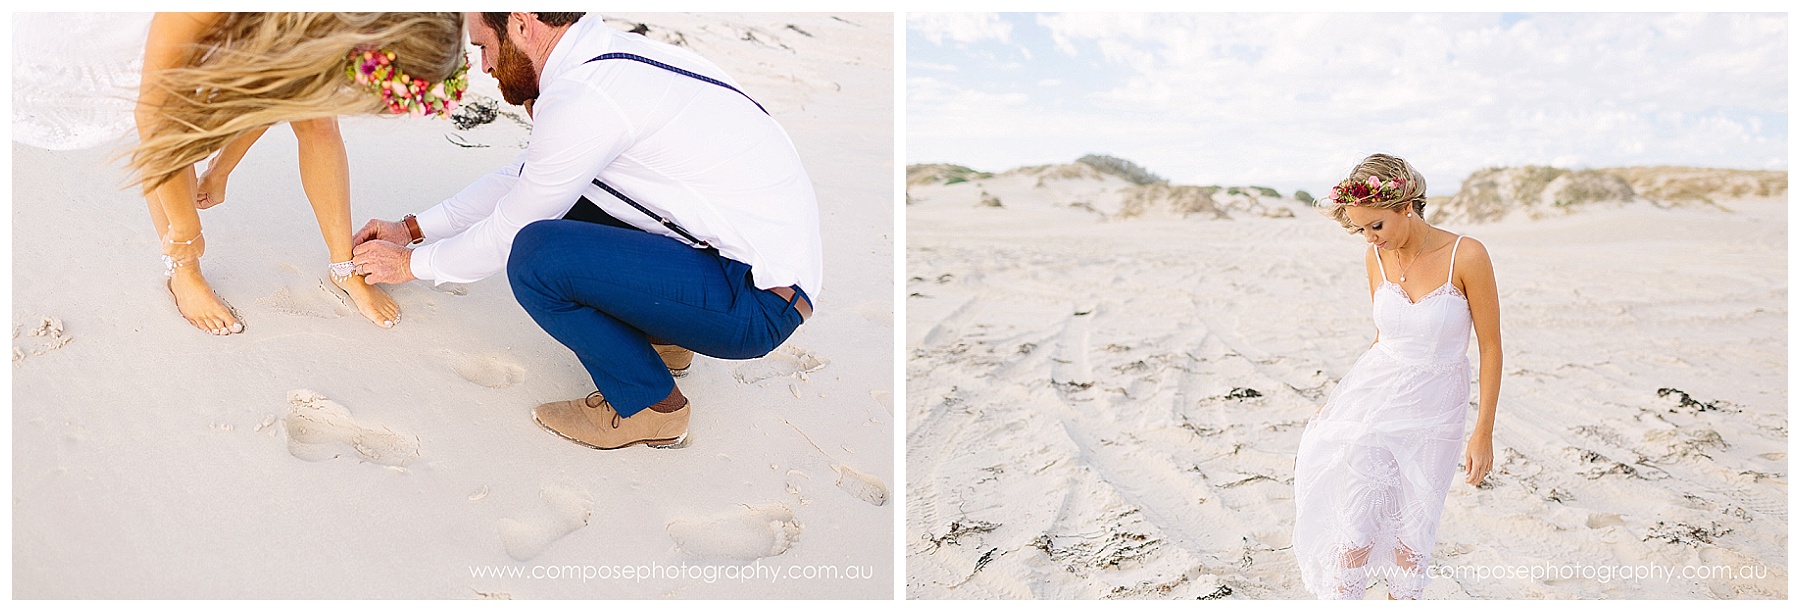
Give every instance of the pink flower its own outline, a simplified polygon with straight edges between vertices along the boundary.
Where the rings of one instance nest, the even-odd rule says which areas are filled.
[[[1381,185],[1380,179],[1375,176],[1370,176],[1367,180],[1367,185],[1372,189],[1379,189]]]
[[[444,86],[442,82],[438,82],[431,90],[431,94],[435,97],[442,99],[447,97],[444,90]]]

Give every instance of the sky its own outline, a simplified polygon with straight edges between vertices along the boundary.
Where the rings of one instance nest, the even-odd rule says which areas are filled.
[[[1544,165],[1585,168],[1662,164],[1785,170],[1787,163],[1787,20],[1784,14],[1557,13],[1213,14],[1141,14],[909,13],[906,20],[906,163],[955,163],[990,172],[1025,165],[1067,163],[1092,152],[1128,159],[1178,184],[1264,185],[1317,192],[1335,182],[1368,153],[1385,152],[1405,157],[1424,174],[1433,194],[1451,194],[1471,172],[1491,166]]]

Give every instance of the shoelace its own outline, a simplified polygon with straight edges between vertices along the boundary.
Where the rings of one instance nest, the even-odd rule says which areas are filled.
[[[591,409],[598,408],[606,403],[600,391],[596,390],[583,400],[584,405]],[[611,428],[616,429],[620,428],[622,421],[620,416],[616,411],[612,411]],[[594,403],[594,399],[599,399],[599,404]]]

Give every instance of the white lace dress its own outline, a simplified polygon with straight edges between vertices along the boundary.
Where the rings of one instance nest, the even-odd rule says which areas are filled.
[[[1382,266],[1383,281],[1372,299],[1373,316],[1379,331],[1378,343],[1365,352],[1338,384],[1317,416],[1305,427],[1296,459],[1294,548],[1305,587],[1321,599],[1360,599],[1373,579],[1385,579],[1393,597],[1418,599],[1425,586],[1439,518],[1459,461],[1469,400],[1470,368],[1466,354],[1472,329],[1468,301],[1449,281],[1413,302],[1400,286],[1387,280]],[[1455,247],[1451,255],[1453,276]]]
[[[20,143],[41,148],[62,150],[86,148],[104,144],[135,131],[133,108],[137,96],[151,13],[13,13],[13,139]]]

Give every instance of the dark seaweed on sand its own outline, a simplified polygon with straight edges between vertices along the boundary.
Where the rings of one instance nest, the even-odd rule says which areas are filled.
[[[1727,409],[1720,406],[1720,401],[1708,402],[1700,402],[1694,399],[1687,393],[1674,388],[1660,388],[1657,392],[1658,397],[1665,398],[1675,395],[1679,396],[1677,408],[1691,408],[1697,412],[1714,411],[1723,411]],[[1672,408],[1669,412],[1676,412]]]
[[[1261,397],[1263,394],[1252,388],[1234,387],[1229,393],[1225,395],[1225,399],[1245,399]]]
[[[450,117],[457,130],[467,130],[493,122],[497,117],[498,106],[491,100],[484,98],[475,98],[460,106]]]

